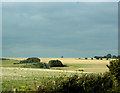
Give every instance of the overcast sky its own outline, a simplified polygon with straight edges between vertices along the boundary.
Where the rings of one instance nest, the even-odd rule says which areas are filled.
[[[27,3],[23,2],[25,3],[3,3],[2,24],[3,24],[2,33],[3,38],[2,36],[3,57],[30,57],[34,56],[39,57],[62,57],[60,56],[76,58],[81,57],[95,57],[93,56],[98,55],[102,56],[105,55],[109,53],[117,55],[118,41],[118,26],[117,22],[118,18],[118,14],[117,12],[118,10],[117,3],[81,3],[83,2],[75,3],[45,3],[39,2],[33,3]]]

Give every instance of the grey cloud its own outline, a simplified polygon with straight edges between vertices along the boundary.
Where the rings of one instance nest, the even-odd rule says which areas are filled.
[[[116,49],[117,47],[117,3],[3,3],[3,52],[6,57],[7,53],[11,51],[16,47],[16,52],[13,53],[13,55],[18,55],[17,51],[24,50],[29,50],[27,51],[29,52],[25,54],[26,56],[31,53],[39,55],[39,53],[37,52],[43,51],[50,51],[46,53],[42,52],[43,55],[47,54],[46,55],[51,53],[50,50],[55,51],[55,53],[50,55],[56,55],[58,51],[62,51],[61,48],[68,51],[74,51],[74,52],[73,56],[76,57],[79,53],[80,50],[83,54],[83,56],[87,55],[92,57],[94,51],[97,53],[105,49],[104,45],[110,49]],[[36,46],[44,46],[38,51],[34,51],[35,47]],[[34,47],[32,51],[30,47],[26,47],[28,46],[33,46],[34,44]],[[83,53],[82,50],[86,51],[90,51],[88,55],[87,53],[88,52]],[[19,56],[24,53],[20,51]],[[64,51],[62,53],[67,55]],[[72,55],[68,55],[68,57],[73,55],[71,54]],[[20,47],[20,46],[24,46],[25,47]],[[80,55],[82,56],[81,52]]]

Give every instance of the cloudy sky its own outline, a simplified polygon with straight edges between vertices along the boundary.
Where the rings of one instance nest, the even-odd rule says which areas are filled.
[[[118,41],[118,28],[117,24],[118,16],[117,10],[118,11],[117,3],[85,3],[81,2],[77,3],[74,2],[70,3],[69,2],[65,3],[66,2],[56,3],[52,2],[46,3],[39,2],[33,3],[34,2],[28,3],[22,2],[24,3],[3,3],[2,24],[3,24],[2,33],[2,38],[3,44],[2,42],[3,57],[29,57],[33,56],[40,57],[62,57],[60,56],[76,58],[79,57],[95,57],[93,56],[98,55],[102,56],[105,55],[109,53],[117,55]]]

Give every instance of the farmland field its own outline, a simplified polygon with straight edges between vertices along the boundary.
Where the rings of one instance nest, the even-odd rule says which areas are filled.
[[[63,64],[67,66],[68,67],[55,67],[50,69],[54,69],[57,70],[55,69],[60,70],[77,70],[82,69],[86,72],[103,72],[108,71],[108,68],[106,67],[107,63],[108,65],[110,60],[104,60],[106,59],[100,60],[93,59],[95,60],[88,59],[88,60],[73,58],[39,58],[41,59],[41,63],[42,62],[48,63],[50,59],[51,60],[56,60],[56,59],[60,60]],[[12,62],[11,63],[8,61],[9,65],[5,63],[3,63],[3,66],[13,66],[14,67],[19,66],[20,68],[21,64],[13,65],[14,64],[10,64],[15,62]],[[20,62],[16,60],[22,60],[27,59],[25,58],[10,58],[15,60],[17,61],[16,62]]]
[[[22,65],[24,64],[12,64],[15,63],[19,63],[19,60],[22,60],[26,58],[19,58],[13,59],[12,57],[12,60],[3,60],[2,63],[2,87],[3,91],[10,91],[14,89],[15,88],[19,88],[21,86],[27,86],[35,88],[35,86],[39,86],[40,84],[40,82],[42,82],[44,83],[45,81],[54,80],[58,78],[60,76],[65,76],[63,75],[70,76],[76,74],[81,75],[83,73],[89,73],[104,72],[108,71],[108,68],[105,66],[110,63],[108,62],[111,60],[92,60],[88,59],[88,60],[73,58],[40,58],[42,63],[43,62],[48,63],[49,60],[57,59],[62,61],[63,64],[67,66],[65,67],[52,67],[51,69],[47,69],[31,68],[22,68]],[[83,72],[78,70],[84,70]]]

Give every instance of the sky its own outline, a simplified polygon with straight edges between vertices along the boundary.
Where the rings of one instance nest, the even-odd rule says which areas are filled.
[[[118,10],[117,1],[116,3],[114,2],[110,3],[110,2],[105,3],[99,2],[70,2],[56,2],[58,3],[52,2],[45,2],[47,3],[39,2],[34,2],[28,3],[30,2],[16,3],[11,3],[5,2],[7,3],[3,3],[2,8],[2,56],[5,57],[41,57],[46,58],[50,57],[54,58],[58,58],[62,56],[66,58],[94,57],[95,55],[103,56],[109,53],[113,55],[117,55],[118,51]]]

